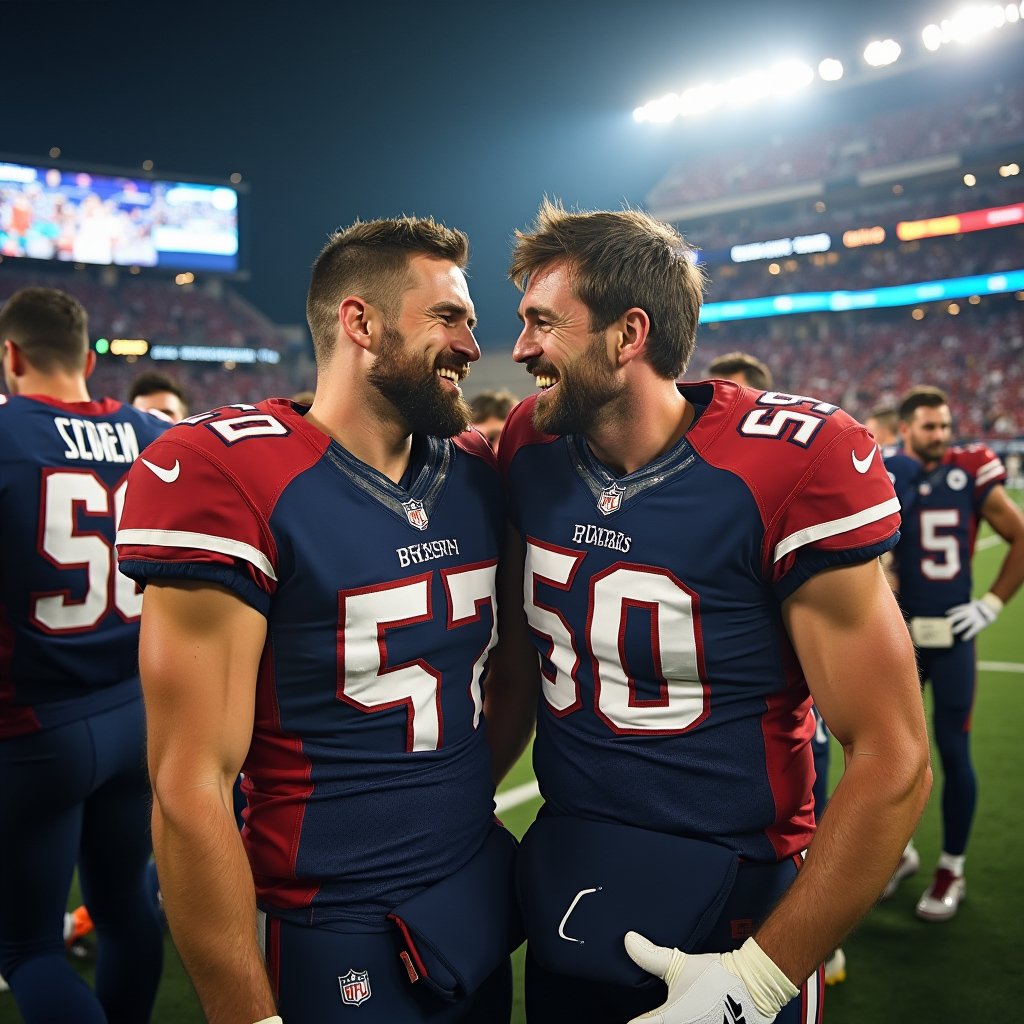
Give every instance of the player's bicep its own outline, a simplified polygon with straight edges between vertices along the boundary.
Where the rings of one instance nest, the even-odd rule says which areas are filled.
[[[833,733],[846,747],[855,742],[886,742],[923,733],[924,721],[913,648],[905,623],[877,560],[820,572],[801,586],[783,605],[784,620],[817,707]]]
[[[981,506],[980,514],[1003,539],[1011,544],[1024,538],[1024,514],[1010,498],[1003,486],[997,485],[992,488]]]
[[[176,581],[172,583],[151,582],[145,591],[140,639],[140,670],[146,706],[150,769],[157,795],[198,786],[230,784],[239,771],[251,739],[257,674],[266,636],[266,618],[234,594],[217,586]]]

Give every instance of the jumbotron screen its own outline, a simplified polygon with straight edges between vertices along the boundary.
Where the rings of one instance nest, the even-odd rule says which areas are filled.
[[[238,190],[225,185],[151,179],[0,161],[0,256],[102,265],[134,266],[233,273],[239,271]]]

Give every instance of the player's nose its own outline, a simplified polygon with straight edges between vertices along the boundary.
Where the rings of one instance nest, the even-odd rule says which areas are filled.
[[[540,355],[542,351],[539,344],[531,338],[528,328],[524,326],[513,348],[513,357],[514,361],[521,363],[533,357]]]

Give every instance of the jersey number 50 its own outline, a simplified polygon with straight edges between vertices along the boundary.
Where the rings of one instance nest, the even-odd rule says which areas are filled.
[[[54,470],[43,476],[41,503],[40,546],[42,554],[57,567],[86,573],[87,589],[82,600],[72,600],[69,587],[54,593],[37,596],[33,599],[32,616],[37,626],[50,633],[76,632],[91,629],[106,615],[111,605],[125,621],[133,621],[141,615],[142,595],[134,582],[118,571],[114,546],[100,531],[79,531],[78,516],[92,517],[98,526],[112,517],[114,531],[122,515],[127,481],[123,479],[112,492],[99,477],[87,470]]]
[[[705,682],[698,596],[670,572],[662,568],[619,562],[590,580],[584,649],[591,652],[596,713],[614,733],[626,734],[660,734],[685,732],[701,722],[708,713],[708,694]],[[570,714],[582,706],[578,673],[581,660],[576,636],[563,614],[542,601],[537,583],[570,592],[586,552],[553,547],[530,539],[527,544],[524,596],[530,626],[547,646],[543,678],[543,694],[553,713],[559,717]],[[626,647],[627,622],[631,609],[643,611],[650,619],[650,650],[658,696],[639,697],[636,680],[630,675]]]

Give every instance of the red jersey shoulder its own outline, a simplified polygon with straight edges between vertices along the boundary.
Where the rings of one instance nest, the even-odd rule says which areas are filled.
[[[533,410],[537,400],[537,395],[530,395],[515,406],[509,414],[504,424],[498,446],[498,464],[503,474],[507,473],[509,466],[517,451],[527,445],[550,443],[558,439],[556,435],[545,434],[535,429],[532,422]]]
[[[879,460],[874,440],[864,427],[834,404],[812,397],[749,389],[729,382],[715,381],[700,386],[713,388],[712,400],[688,435],[691,444],[708,463],[739,474],[761,495],[775,495],[775,505],[833,455],[841,461],[840,480],[847,475],[851,487],[864,477]],[[837,452],[837,447],[849,451],[844,455]]]
[[[146,450],[143,461],[147,474],[136,464],[133,476],[144,479],[154,475],[165,483],[177,483],[189,489],[190,480],[205,487],[218,477],[225,478],[256,507],[266,514],[289,482],[320,459],[329,444],[329,438],[309,424],[285,400],[267,400],[254,406],[242,405],[226,406],[189,417],[166,432]]]
[[[496,461],[494,452],[486,438],[475,426],[470,426],[467,430],[453,437],[452,440],[456,447],[470,455],[481,459],[491,466],[496,468]]]
[[[982,443],[978,443],[960,447],[951,448],[944,461],[962,470],[973,478],[975,493],[982,493],[995,484],[1005,483],[1007,476],[1005,467],[1000,457],[990,448]]]

